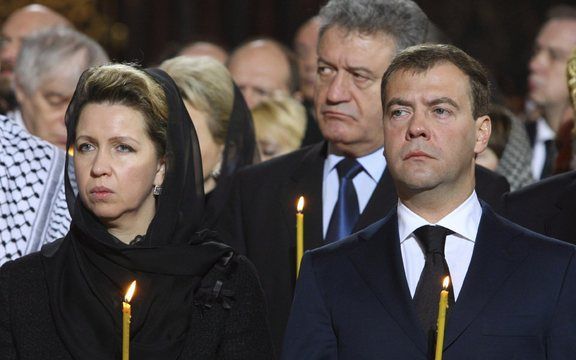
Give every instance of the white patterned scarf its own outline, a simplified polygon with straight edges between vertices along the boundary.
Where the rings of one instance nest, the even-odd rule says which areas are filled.
[[[39,250],[44,243],[50,242],[64,236],[69,228],[70,218],[65,197],[64,184],[64,173],[65,159],[64,152],[53,145],[33,136],[12,120],[0,115],[0,264]]]

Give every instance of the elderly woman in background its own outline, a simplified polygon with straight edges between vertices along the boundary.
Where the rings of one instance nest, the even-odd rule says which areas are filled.
[[[207,57],[198,57],[192,58],[183,56],[164,61],[159,68],[167,72],[174,80],[184,101],[187,110],[197,131],[201,149],[204,178],[204,189],[207,196],[207,205],[205,223],[212,226],[217,220],[229,196],[231,176],[243,167],[259,161],[251,115],[239,89],[234,84],[232,78],[226,67],[214,59]]]
[[[279,156],[298,149],[304,136],[306,125],[306,114],[304,106],[296,100],[287,96],[276,96],[263,101],[252,109],[252,113],[256,134],[257,141],[260,152],[260,156],[263,161]]]
[[[212,231],[201,231],[204,203],[200,154],[194,129],[174,83],[164,72],[157,70],[143,71],[127,65],[109,65],[88,70],[81,78],[67,113],[68,147],[74,146],[74,156],[68,155],[67,162],[73,162],[78,188],[77,197],[72,187],[70,173],[66,174],[67,199],[72,218],[71,230],[66,237],[44,247],[42,251],[5,264],[0,270],[0,353],[3,359],[111,359],[120,357],[122,326],[122,299],[129,283],[136,279],[138,290],[132,305],[131,353],[135,359],[268,359],[272,357],[265,316],[262,292],[251,264],[228,247],[216,242]]]

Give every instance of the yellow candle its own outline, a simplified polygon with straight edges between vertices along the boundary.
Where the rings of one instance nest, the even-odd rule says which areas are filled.
[[[122,348],[122,360],[129,360],[129,353],[130,331],[131,309],[130,302],[135,290],[136,285],[136,281],[133,281],[128,289],[124,298],[122,310],[123,314],[123,325]]]
[[[304,203],[304,197],[300,196],[297,206],[296,223],[296,235],[297,233],[296,240],[296,275],[298,278],[300,266],[301,260],[303,256],[304,246],[304,217],[303,213]]]
[[[438,313],[437,328],[437,334],[435,354],[435,360],[442,360],[443,352],[445,330],[446,318],[446,312],[448,305],[448,294],[449,296],[448,288],[450,280],[449,276],[446,276],[443,281],[443,289],[440,294],[439,309]]]

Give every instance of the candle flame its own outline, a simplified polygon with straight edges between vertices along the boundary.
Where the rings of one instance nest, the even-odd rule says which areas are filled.
[[[70,147],[69,147],[67,152],[70,157],[73,157],[75,152],[74,147],[74,145],[70,145]]]
[[[450,277],[448,276],[446,276],[443,281],[443,289],[446,290],[448,289],[450,282]]]
[[[300,196],[297,205],[297,211],[298,213],[302,213],[304,207],[305,201],[303,196]]]
[[[129,287],[125,295],[124,301],[128,303],[130,302],[132,298],[135,291],[136,285],[136,281],[133,281]]]

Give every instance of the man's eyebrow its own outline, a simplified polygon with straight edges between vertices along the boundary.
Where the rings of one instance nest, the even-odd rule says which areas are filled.
[[[460,109],[460,106],[452,99],[448,97],[442,97],[431,100],[427,104],[428,106],[432,106],[440,104],[448,104],[452,106],[457,109]]]
[[[385,106],[387,108],[393,105],[407,106],[411,106],[412,104],[412,103],[404,99],[399,98],[397,97],[393,97],[387,102]]]

